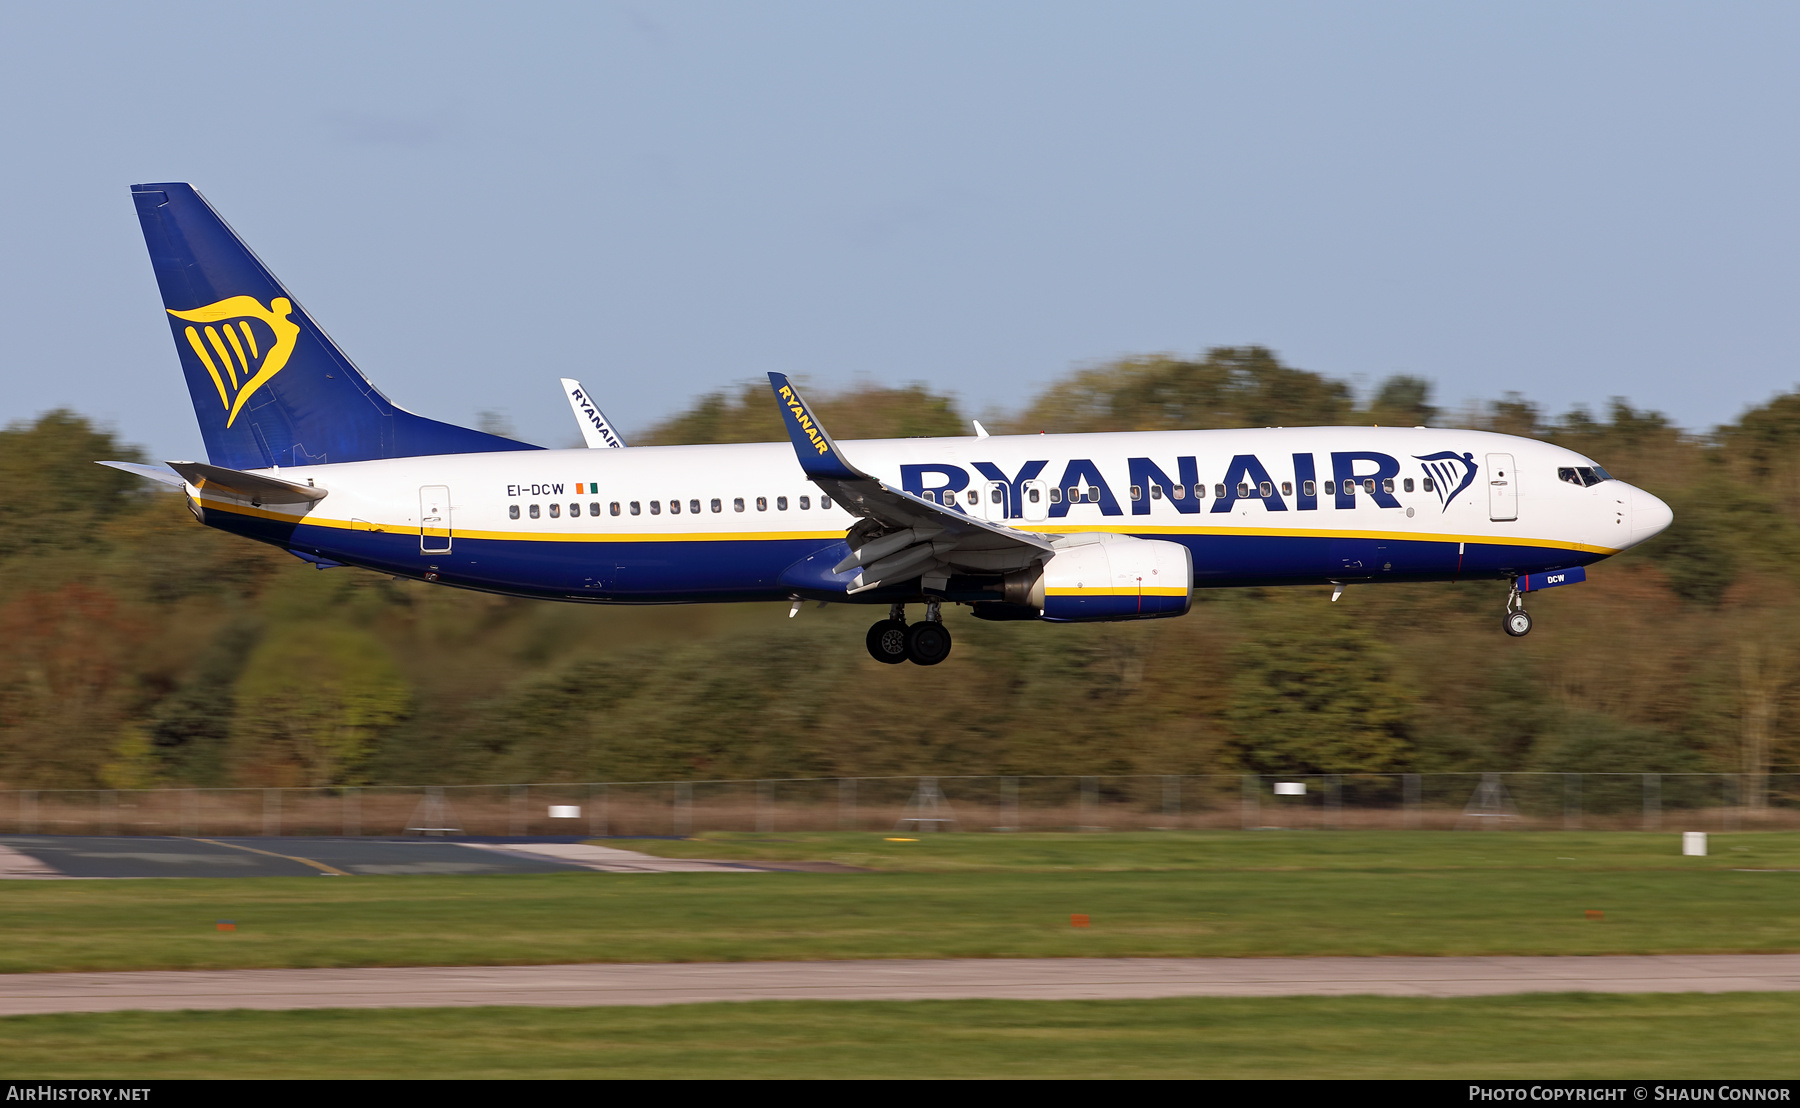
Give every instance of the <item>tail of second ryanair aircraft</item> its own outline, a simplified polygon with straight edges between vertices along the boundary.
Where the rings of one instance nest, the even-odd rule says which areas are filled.
[[[355,367],[197,191],[184,182],[132,185],[133,196],[211,464],[240,470],[438,454],[534,449],[528,444],[421,417],[392,405]]]

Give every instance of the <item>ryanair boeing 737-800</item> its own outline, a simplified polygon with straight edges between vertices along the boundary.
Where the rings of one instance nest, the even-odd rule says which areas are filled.
[[[554,600],[629,604],[807,600],[885,606],[866,641],[878,661],[938,664],[951,650],[940,605],[967,604],[982,619],[1066,622],[1129,620],[1184,615],[1195,588],[1330,584],[1333,601],[1348,584],[1486,579],[1509,582],[1503,625],[1512,636],[1528,633],[1527,593],[1585,579],[1585,567],[1661,532],[1673,519],[1666,504],[1564,447],[1493,433],[1433,428],[1323,427],[834,442],[791,382],[769,374],[791,443],[550,450],[415,415],[391,403],[359,371],[192,186],[165,182],[131,189],[208,454],[207,463],[111,464],[181,487],[201,523],[278,546],[321,568],[347,565],[457,587]],[[564,382],[577,414],[594,425],[591,444],[623,447],[576,382]],[[907,623],[906,605],[922,605],[923,620]]]

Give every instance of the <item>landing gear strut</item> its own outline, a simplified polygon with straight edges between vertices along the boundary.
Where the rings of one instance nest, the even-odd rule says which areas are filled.
[[[1503,626],[1508,635],[1514,637],[1523,637],[1531,631],[1532,619],[1525,609],[1523,599],[1515,578],[1508,596]]]
[[[905,622],[903,604],[893,604],[888,618],[870,626],[866,641],[871,656],[882,663],[897,664],[907,661],[926,666],[939,664],[948,656],[952,645],[951,636],[941,622],[939,601],[927,601],[925,621],[910,625]]]

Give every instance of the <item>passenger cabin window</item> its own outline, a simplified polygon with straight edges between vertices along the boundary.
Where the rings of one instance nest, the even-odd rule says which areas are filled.
[[[1282,482],[1281,489],[1283,496],[1291,496],[1293,492],[1292,482]]]
[[[549,514],[550,518],[560,518],[560,505],[553,503],[549,505]]]
[[[629,505],[631,515],[636,516],[641,515],[641,503],[637,501],[631,501]]]
[[[1435,487],[1434,480],[1430,477],[1425,477],[1422,481],[1422,489],[1426,492],[1435,492]]]
[[[1347,480],[1342,483],[1342,494],[1347,497],[1354,497],[1356,490],[1356,485],[1354,481]]]
[[[682,509],[682,502],[678,499],[674,499],[669,502],[669,509],[671,514],[680,514]]]
[[[697,498],[689,501],[689,508],[690,514],[700,514],[701,510],[700,502]]]
[[[1150,495],[1153,500],[1158,500],[1163,499],[1163,490],[1160,485],[1151,484],[1149,487]]]
[[[809,510],[811,506],[809,496],[800,496],[798,499],[798,508],[801,510]]]
[[[1100,498],[1098,488],[1090,486],[1086,491],[1086,500],[1090,503],[1098,503]]]
[[[1237,496],[1241,498],[1249,497],[1250,493],[1250,485],[1246,482],[1240,482],[1237,487]]]
[[[776,497],[776,508],[780,511],[787,511],[789,506],[788,498],[784,496]]]
[[[756,500],[756,507],[759,512],[768,510],[768,502],[766,497],[758,497]]]
[[[1374,478],[1368,478],[1363,481],[1364,492],[1372,495],[1374,492]]]
[[[1385,478],[1381,481],[1384,493],[1391,494],[1395,491],[1395,484],[1393,478]]]
[[[718,498],[713,498],[710,502],[710,510],[715,514],[722,513],[722,501]]]
[[[1048,490],[1048,497],[1051,504],[1062,503],[1062,493],[1061,488],[1053,487]]]
[[[742,513],[746,510],[746,506],[744,498],[734,498],[734,511]]]
[[[1170,494],[1173,499],[1180,500],[1185,498],[1186,494],[1186,486],[1182,485],[1176,485],[1170,490]]]
[[[1214,487],[1214,496],[1217,498],[1223,498],[1227,495],[1226,486],[1222,483],[1216,483]]]
[[[1067,492],[1067,496],[1068,500],[1071,504],[1079,502],[1081,498],[1081,490],[1077,487],[1070,487]]]
[[[1316,482],[1310,480],[1303,483],[1303,495],[1310,497],[1316,496]]]
[[[831,506],[831,502],[829,496],[821,495],[819,505],[821,509],[829,509]]]
[[[979,505],[979,491],[974,489],[969,489],[966,494],[968,505]]]
[[[588,506],[588,514],[592,517],[598,517],[602,514],[599,502],[590,502]],[[614,514],[617,514],[616,506],[615,504]]]
[[[581,508],[579,503],[570,503],[568,507],[570,518],[578,518],[581,514]]]
[[[535,519],[540,518],[540,507],[536,504],[529,505],[528,513],[530,518]]]
[[[515,520],[520,518],[520,509],[518,505],[514,504],[509,506],[509,518]]]
[[[1271,496],[1273,491],[1271,482],[1265,481],[1258,484],[1258,496],[1265,499]]]
[[[661,514],[661,502],[657,500],[653,500],[649,502],[650,514],[654,516]]]
[[[1405,478],[1403,482],[1403,491],[1410,493],[1414,491],[1415,486],[1415,482],[1413,478]]]
[[[1143,499],[1142,487],[1137,485],[1131,485],[1129,491],[1130,499],[1135,502]]]

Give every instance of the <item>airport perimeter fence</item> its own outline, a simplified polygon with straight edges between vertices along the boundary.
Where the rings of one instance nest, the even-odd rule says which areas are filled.
[[[1774,774],[1755,781],[1736,774],[1578,773],[1438,773],[1404,774],[885,777],[400,787],[0,791],[0,828],[27,834],[214,836],[685,836],[714,831],[1125,831],[1203,829],[1543,829],[1720,831],[1800,828],[1800,774]]]

